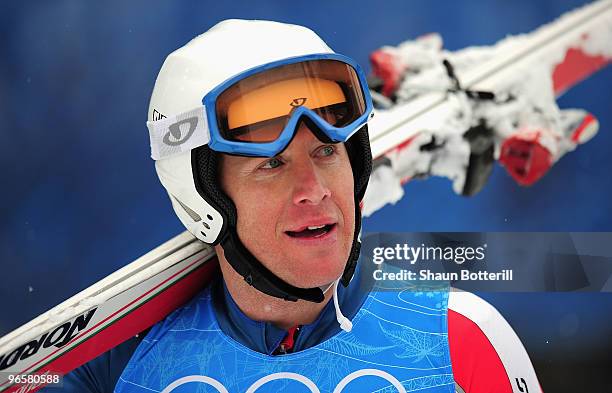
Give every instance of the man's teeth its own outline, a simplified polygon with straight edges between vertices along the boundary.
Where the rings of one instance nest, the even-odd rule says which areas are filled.
[[[323,236],[331,231],[336,224],[323,224],[325,225],[308,226],[304,229],[297,231],[287,231],[287,234],[292,237],[301,238],[317,238]]]

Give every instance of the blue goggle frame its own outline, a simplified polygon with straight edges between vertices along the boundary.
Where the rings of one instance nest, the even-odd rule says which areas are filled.
[[[339,54],[330,53],[326,54],[315,54],[295,57],[269,63],[249,69],[225,81],[206,94],[202,100],[205,110],[210,136],[209,147],[218,152],[247,156],[264,157],[272,157],[277,155],[285,149],[292,139],[299,121],[304,116],[308,118],[329,138],[335,142],[345,142],[368,121],[373,109],[373,105],[367,85],[366,77],[360,66],[350,58]],[[357,75],[366,107],[363,114],[350,123],[342,127],[335,127],[331,125],[312,110],[303,106],[296,108],[292,113],[287,123],[277,139],[271,142],[264,142],[260,143],[232,141],[224,138],[219,131],[216,110],[216,100],[225,90],[237,82],[257,73],[285,65],[313,60],[336,60],[351,66]]]

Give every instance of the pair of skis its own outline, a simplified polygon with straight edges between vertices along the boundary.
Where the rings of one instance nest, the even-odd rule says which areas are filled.
[[[384,47],[372,58],[382,87],[374,94],[379,107],[369,126],[375,166],[364,202],[364,214],[368,215],[402,197],[401,183],[415,176],[438,175],[450,177],[456,192],[468,195],[478,191],[488,175],[485,163],[507,157],[506,165],[516,171],[517,180],[528,178],[520,170],[528,160],[548,155],[549,165],[574,146],[587,140],[593,133],[594,120],[584,116],[569,120],[558,113],[554,101],[556,97],[612,60],[609,44],[612,40],[612,0],[602,0],[570,12],[529,34],[505,39],[493,47],[471,48],[453,53],[442,50],[435,35],[408,42],[395,48]],[[201,290],[217,269],[216,256],[212,249],[184,232],[119,270],[0,339],[0,392],[32,392],[40,388],[48,378],[22,378],[26,376],[65,374],[158,322]],[[525,115],[535,107],[551,109],[531,124],[538,129],[558,127],[538,135],[521,130],[521,123],[504,121],[510,117],[535,119]],[[550,90],[534,94],[521,80],[529,79],[541,81]],[[430,63],[410,64],[411,54],[419,55]],[[435,86],[441,75],[448,83]],[[488,147],[480,150],[478,140]],[[485,100],[476,92],[485,92]],[[535,150],[536,144],[545,150]]]

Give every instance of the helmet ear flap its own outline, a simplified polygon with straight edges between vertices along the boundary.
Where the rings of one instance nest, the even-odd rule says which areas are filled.
[[[237,214],[235,205],[232,201],[221,188],[218,173],[218,167],[222,158],[219,153],[215,152],[208,145],[204,145],[192,150],[191,155],[191,161],[192,173],[195,187],[200,196],[216,210],[220,213],[223,219],[223,226],[216,240],[210,245],[215,245],[219,243],[228,229],[228,226],[235,227]]]
[[[345,269],[341,278],[342,285],[347,287],[354,274],[360,253],[361,245],[359,237],[361,232],[361,202],[367,188],[372,168],[372,158],[367,123],[353,135],[345,144],[351,165],[354,180],[355,204],[355,231],[352,245]]]
[[[185,228],[200,240],[208,244],[217,244],[227,224],[227,220],[218,208],[209,202],[209,199],[203,199],[196,189],[196,179],[193,172],[192,152],[186,152],[177,156],[155,161],[155,169],[161,183],[166,190],[171,201],[173,210]]]
[[[368,129],[368,125],[366,124],[352,135],[345,144],[351,165],[353,174],[356,200],[355,200],[357,208],[363,198],[368,184],[372,169],[372,157]]]

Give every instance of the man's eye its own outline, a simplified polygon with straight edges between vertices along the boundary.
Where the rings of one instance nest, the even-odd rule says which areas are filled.
[[[330,156],[334,154],[335,153],[335,149],[334,146],[328,145],[320,149],[320,154],[323,156]]]
[[[281,166],[282,165],[282,161],[278,158],[275,157],[268,160],[261,166],[261,168],[266,169],[273,169]]]

